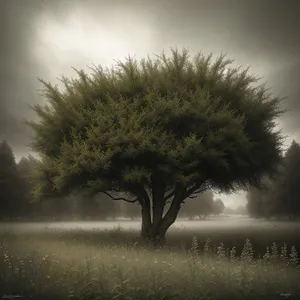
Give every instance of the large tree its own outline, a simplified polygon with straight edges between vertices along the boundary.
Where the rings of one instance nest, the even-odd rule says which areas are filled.
[[[33,107],[40,120],[26,123],[35,130],[35,137],[31,147],[41,155],[41,162],[36,171],[37,184],[35,191],[35,198],[71,193],[74,189],[78,190],[87,188],[95,192],[104,192],[113,199],[137,202],[141,205],[142,223],[141,233],[144,238],[163,240],[168,229],[176,219],[182,203],[187,198],[211,188],[228,193],[252,185],[259,186],[263,174],[272,174],[281,158],[281,133],[275,130],[276,120],[283,112],[279,105],[280,99],[270,94],[264,85],[257,85],[258,78],[249,74],[247,69],[230,67],[232,60],[226,59],[224,54],[212,62],[212,55],[206,57],[199,53],[191,60],[187,50],[179,51],[175,48],[169,58],[163,53],[152,61],[150,58],[137,61],[129,57],[125,62],[118,61],[116,68],[105,70],[101,67],[92,68],[92,74],[88,75],[83,71],[76,71],[80,78],[74,79],[62,78],[64,90],[42,80],[44,87],[44,95],[48,102],[45,106],[37,105]],[[164,215],[164,207],[169,201],[171,205]]]

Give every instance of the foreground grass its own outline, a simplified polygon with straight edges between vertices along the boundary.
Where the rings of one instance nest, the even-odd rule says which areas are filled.
[[[1,237],[0,262],[0,297],[4,295],[16,295],[33,296],[38,299],[165,299],[300,299],[300,271],[298,267],[298,256],[295,248],[285,245],[280,248],[274,243],[261,258],[255,260],[251,242],[246,240],[240,256],[236,252],[236,248],[226,249],[224,244],[214,245],[208,240],[200,250],[197,238],[192,239],[192,246],[188,249],[182,245],[182,249],[166,247],[159,249],[154,249],[144,244],[138,243],[134,238],[136,233],[130,232],[123,232],[119,229],[104,233],[98,232],[102,238],[102,242],[93,243],[95,233],[67,233],[49,232],[45,234],[25,235],[17,235],[6,234]]]

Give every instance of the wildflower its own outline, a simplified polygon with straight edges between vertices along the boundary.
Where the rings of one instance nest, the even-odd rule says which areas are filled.
[[[292,245],[291,251],[289,255],[290,259],[289,260],[290,263],[296,265],[299,263],[299,259],[298,254],[295,247],[293,246]]]

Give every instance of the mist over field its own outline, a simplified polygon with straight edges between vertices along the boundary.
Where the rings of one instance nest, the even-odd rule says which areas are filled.
[[[125,230],[130,230],[139,231],[141,224],[141,218],[138,218],[134,221],[125,218],[121,218],[116,220],[98,221],[80,221],[58,222],[37,222],[15,223],[14,224],[8,223],[4,223],[0,224],[0,231],[23,232],[41,232],[49,230],[54,230],[58,232],[63,231],[74,231],[79,230],[89,232],[96,230],[113,230],[120,227]],[[177,219],[171,228],[178,229],[192,230],[196,229],[197,230],[218,229],[222,228],[223,229],[233,230],[237,228],[241,230],[244,228],[259,228],[263,227],[265,228],[278,227],[280,223],[272,222],[267,222],[263,220],[254,220],[246,216],[239,215],[235,216],[231,216],[211,217],[204,221],[195,220],[191,221],[185,218]],[[284,223],[285,228],[289,228],[291,224]],[[297,228],[300,224],[300,222],[294,226]]]

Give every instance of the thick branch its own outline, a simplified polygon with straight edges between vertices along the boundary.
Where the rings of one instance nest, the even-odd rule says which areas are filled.
[[[198,189],[187,197],[193,199],[197,198],[198,195],[203,192],[207,190],[207,188],[208,187],[204,186],[203,187]]]
[[[150,207],[150,199],[148,194],[146,190],[143,186],[139,186],[137,187],[131,187],[131,190],[134,190],[133,194],[137,196],[138,197],[141,204],[142,205],[149,205]]]
[[[145,187],[141,187],[141,185],[136,191],[138,196],[140,197],[139,200],[140,203],[142,208],[141,212],[142,214],[142,223],[141,234],[144,238],[150,236],[148,236],[151,225],[151,218],[150,203],[150,199]]]
[[[176,190],[174,188],[174,190],[164,197],[165,202],[169,199],[175,195]]]
[[[178,184],[177,184],[175,188],[175,196],[169,208],[162,221],[164,222],[168,219],[172,218],[173,220],[174,215],[179,211],[180,207],[180,205],[185,198],[184,196],[186,192],[186,189],[182,186]]]
[[[156,230],[162,218],[163,213],[165,204],[164,196],[165,192],[165,184],[163,179],[157,174],[153,174],[151,179],[152,187],[152,220],[153,230]]]
[[[137,202],[138,200],[138,198],[133,199],[135,200],[130,200],[123,197],[115,197],[110,194],[109,193],[105,191],[100,191],[104,194],[105,194],[111,198],[111,199],[116,200],[122,200],[126,202],[133,203]]]
[[[206,190],[207,188],[208,187],[202,185],[207,181],[205,180],[204,180],[200,182],[197,182],[194,186],[187,190],[185,194],[185,198],[186,198],[188,197],[193,198],[194,193],[195,194],[197,194],[202,192]],[[190,197],[191,195],[192,197]]]

